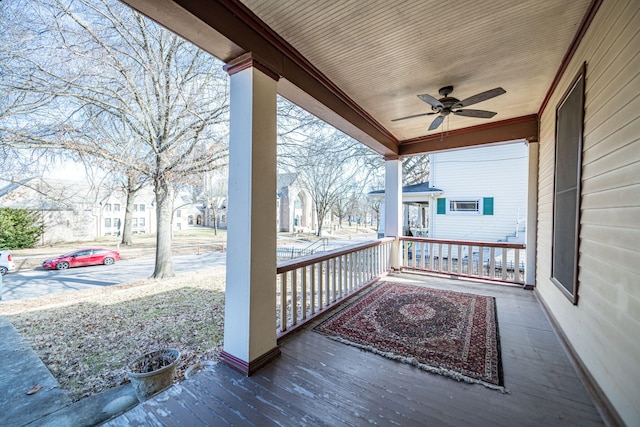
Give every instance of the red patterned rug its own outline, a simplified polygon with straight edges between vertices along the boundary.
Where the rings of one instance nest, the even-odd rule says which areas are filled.
[[[397,360],[409,363],[427,371],[451,377],[460,381],[482,384],[490,388],[503,390],[499,342],[494,298],[490,297],[395,283],[384,283],[338,312],[313,329],[339,341]]]

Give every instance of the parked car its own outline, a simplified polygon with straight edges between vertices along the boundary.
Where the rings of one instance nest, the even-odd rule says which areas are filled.
[[[7,250],[2,250],[0,253],[0,274],[5,275],[9,271],[15,270],[15,264],[13,260],[11,251]]]
[[[82,249],[73,251],[63,255],[45,260],[42,265],[45,269],[55,269],[62,270],[74,267],[105,264],[103,265],[112,265],[121,258],[119,252],[100,248],[91,248],[89,249]]]

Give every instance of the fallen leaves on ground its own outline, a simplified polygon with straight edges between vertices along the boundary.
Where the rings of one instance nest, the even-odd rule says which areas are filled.
[[[72,400],[76,401],[109,388],[126,383],[126,365],[142,354],[162,348],[174,348],[182,352],[174,380],[184,379],[184,372],[190,366],[203,360],[217,360],[222,346],[224,311],[224,291],[225,273],[223,267],[209,270],[184,274],[161,280],[149,279],[125,284],[10,302],[0,307],[0,314],[8,315],[13,325],[26,339]]]

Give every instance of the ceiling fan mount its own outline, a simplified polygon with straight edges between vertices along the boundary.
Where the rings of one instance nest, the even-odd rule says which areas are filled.
[[[484,118],[491,118],[498,113],[484,110],[464,109],[461,108],[487,100],[506,93],[504,89],[499,87],[486,91],[464,99],[461,101],[454,97],[449,96],[453,91],[453,86],[446,86],[439,89],[439,94],[443,97],[439,99],[427,94],[418,95],[416,96],[431,106],[433,112],[413,115],[391,120],[396,121],[428,115],[439,114],[430,125],[429,130],[433,130],[439,127],[445,117],[451,114],[469,117]]]
[[[446,86],[444,87],[439,89],[439,94],[444,97],[446,97],[453,92],[453,86]]]

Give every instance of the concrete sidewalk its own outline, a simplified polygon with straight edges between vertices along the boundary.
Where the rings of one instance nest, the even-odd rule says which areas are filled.
[[[0,315],[0,397],[0,426],[7,427],[36,426],[40,427],[49,426],[54,427],[69,426],[75,427],[94,426],[139,403],[130,384],[115,388],[72,403],[48,369],[5,316]]]
[[[58,383],[50,372],[5,316],[0,316],[0,359],[2,368],[0,372],[0,426],[22,426],[39,419],[72,403],[60,388]],[[26,394],[35,387],[41,387],[40,390],[30,395]]]

